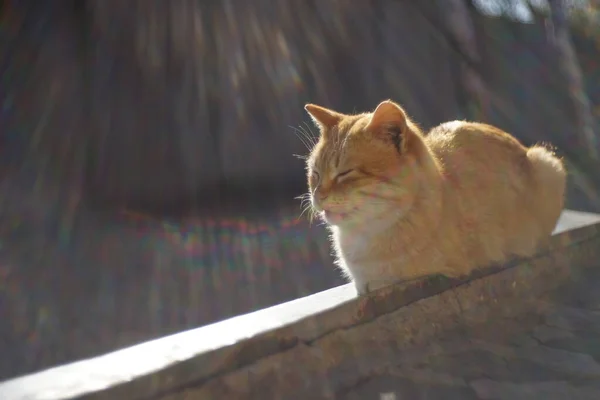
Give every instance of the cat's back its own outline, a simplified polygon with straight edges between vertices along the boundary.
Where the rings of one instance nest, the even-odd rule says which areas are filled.
[[[541,239],[550,235],[562,208],[565,183],[565,173],[561,163],[550,151],[540,146],[526,147],[511,135],[491,125],[461,121],[451,121],[432,129],[424,139],[441,166],[445,184],[443,226],[445,236],[460,238],[461,246],[466,252],[457,264],[464,263],[469,257],[481,264],[491,259],[500,262],[506,254],[531,255]],[[479,235],[470,235],[474,231],[483,233]],[[452,249],[447,246],[446,251],[452,254]]]
[[[525,164],[527,148],[511,135],[498,128],[487,124],[463,121],[450,121],[442,124],[432,129],[424,139],[432,151],[441,161],[451,161],[455,158],[460,159],[462,164],[483,162],[489,166],[516,162]]]
[[[527,157],[527,148],[520,143],[517,139],[502,130],[487,124],[461,121],[452,121],[440,125],[429,132],[425,140],[433,155],[437,158],[445,176],[449,191],[462,198],[469,198],[482,204],[487,204],[495,206],[497,202],[513,201],[522,194],[531,183],[531,166]]]

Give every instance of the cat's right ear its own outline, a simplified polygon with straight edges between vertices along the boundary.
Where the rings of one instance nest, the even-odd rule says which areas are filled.
[[[366,128],[374,131],[384,129],[391,127],[395,127],[403,131],[406,125],[406,115],[403,109],[397,104],[390,100],[387,100],[380,103],[373,112],[370,121]]]
[[[304,108],[310,116],[314,123],[321,128],[325,130],[329,130],[338,124],[342,118],[342,115],[334,111],[317,105],[311,104],[306,104]]]
[[[369,122],[365,129],[375,132],[383,133],[386,140],[391,140],[391,141],[399,153],[403,152],[406,146],[405,133],[406,135],[407,117],[402,107],[390,100],[387,100],[380,103],[372,114]]]

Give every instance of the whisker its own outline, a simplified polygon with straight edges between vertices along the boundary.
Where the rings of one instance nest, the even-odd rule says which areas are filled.
[[[311,197],[310,193],[305,193],[294,198],[300,200],[300,204],[301,212],[299,216],[300,219],[304,214],[307,214],[307,216],[310,222],[312,222],[312,214],[314,211],[313,207],[312,209]]]
[[[305,121],[298,127],[305,133],[306,137],[310,139],[312,143],[316,144],[319,135],[314,133],[312,129],[312,125],[309,124]]]
[[[318,135],[315,135],[311,129],[311,126],[306,122],[303,123],[304,126],[300,125],[299,127],[302,132],[303,132],[305,136],[309,141],[312,144],[313,148],[316,144],[318,140]]]
[[[316,145],[316,141],[305,133],[302,133],[303,138],[305,142],[309,147],[309,151],[313,151],[312,150]]]
[[[311,205],[310,203],[306,201],[302,201],[300,207],[302,211],[301,212],[300,216],[302,216]]]
[[[309,138],[307,138],[305,133],[301,130],[295,127],[291,126],[288,126],[294,130],[294,132],[303,145],[305,146],[308,151],[311,151],[314,146]]]
[[[301,125],[302,126],[303,124],[303,126],[306,131],[306,132],[310,133],[312,137],[318,136],[314,134],[312,130],[313,126],[313,125],[308,123],[307,121],[303,121]]]
[[[310,194],[308,193],[307,193],[294,197],[294,199],[299,200],[301,200],[301,204],[306,201],[310,201]]]
[[[312,204],[308,199],[304,199],[301,203],[301,206],[302,210],[299,217],[300,218],[305,214],[307,214],[307,217],[310,225],[312,222],[315,216],[315,211],[313,207],[312,208]]]
[[[309,211],[307,215],[309,218],[310,221],[310,211],[311,207],[310,204],[306,204],[302,209],[301,214],[300,212],[299,218],[300,218],[308,211]]]

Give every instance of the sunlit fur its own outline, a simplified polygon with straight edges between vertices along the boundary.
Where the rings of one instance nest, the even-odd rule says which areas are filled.
[[[550,236],[563,207],[566,175],[562,162],[552,152],[541,146],[526,148],[510,135],[490,125],[460,121],[449,122],[434,128],[425,136],[407,116],[401,107],[391,101],[384,101],[371,113],[346,115],[311,104],[305,107],[320,131],[320,136],[307,159],[308,186],[312,210],[328,224],[339,267],[355,284],[360,294],[400,281],[407,281],[429,275],[440,274],[452,277],[467,275],[476,268],[506,261],[511,255],[528,256],[536,252],[540,244]]]

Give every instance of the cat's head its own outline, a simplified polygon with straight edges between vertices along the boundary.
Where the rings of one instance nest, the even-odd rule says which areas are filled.
[[[415,174],[420,155],[424,146],[418,127],[411,122],[402,108],[389,100],[380,103],[373,112],[354,115],[347,115],[312,104],[308,104],[304,107],[320,130],[320,137],[307,160],[307,175],[312,207],[328,224],[341,227],[385,220],[387,218],[395,219],[411,207],[417,192],[417,181]]]

